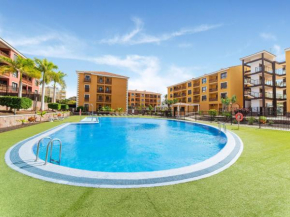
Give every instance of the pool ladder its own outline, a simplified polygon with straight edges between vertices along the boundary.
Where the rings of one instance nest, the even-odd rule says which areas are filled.
[[[222,130],[223,129],[226,134],[227,129],[226,128],[226,124],[224,123],[218,122],[218,127],[221,132]]]
[[[46,148],[46,156],[44,165],[46,165],[48,160],[48,156],[49,148],[50,146],[50,162],[54,162],[60,164],[61,158],[62,144],[61,140],[56,138],[54,139],[53,139],[50,137],[45,137],[41,139],[40,139],[37,145],[37,149],[35,162],[38,161],[39,151],[40,146],[41,142],[45,139],[49,139],[49,141]],[[54,142],[58,142],[60,146],[59,153],[59,160],[56,160],[52,158],[52,153]]]

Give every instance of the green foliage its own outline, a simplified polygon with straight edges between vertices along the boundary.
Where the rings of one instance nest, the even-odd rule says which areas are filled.
[[[255,118],[254,117],[251,117],[247,118],[247,120],[249,125],[253,125],[255,121]]]
[[[39,111],[36,113],[42,117],[48,112],[45,111]]]
[[[213,109],[211,109],[208,111],[209,115],[215,117],[213,116],[217,116],[217,112],[218,114],[217,110]]]
[[[77,112],[81,111],[80,110],[80,108],[83,113],[85,110],[84,106],[78,106],[76,109]]]
[[[116,111],[120,113],[123,111],[123,108],[119,107],[121,108],[117,108]]]
[[[268,120],[268,123],[271,127],[274,123],[274,121],[270,120],[269,122]]]
[[[69,108],[70,107],[66,104],[61,104],[61,110],[68,110]]]
[[[227,98],[221,98],[221,102],[223,106],[223,110],[227,109],[230,104],[233,104],[237,102],[237,98],[236,95],[234,95],[230,98],[226,97]]]
[[[204,115],[204,112],[202,111],[198,111],[199,116],[200,115]]]
[[[17,121],[20,122],[23,124],[27,122],[27,120],[25,119],[21,119]]]
[[[149,105],[148,107],[149,111],[152,111],[154,109],[152,105]]]
[[[264,116],[260,116],[259,118],[259,122],[263,124],[266,124],[267,120],[268,119]]]
[[[52,102],[52,98],[48,96],[46,96],[45,95],[44,100],[46,103],[51,103]]]
[[[234,124],[238,124],[238,122],[235,118],[233,121]]]
[[[115,110],[113,109],[109,106],[104,106],[99,110],[104,111],[108,111],[111,112]]]
[[[4,97],[0,97],[0,105],[2,106],[6,106],[12,109],[27,109],[31,107],[32,105],[32,100],[28,98],[22,97],[6,96],[2,96]]]
[[[53,110],[60,110],[61,108],[61,104],[57,103],[50,103],[48,104],[48,108],[49,108]]]

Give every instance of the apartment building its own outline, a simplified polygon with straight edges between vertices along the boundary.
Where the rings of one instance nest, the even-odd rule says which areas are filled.
[[[65,89],[61,89],[57,87],[56,90],[56,99],[57,101],[66,99],[66,91]],[[50,97],[52,99],[53,99],[54,89],[54,88],[50,86],[46,86],[45,89],[45,96]],[[42,87],[40,87],[40,93],[42,93]]]
[[[205,74],[199,77],[190,79],[186,81],[173,85],[168,87],[167,94],[168,99],[177,99],[181,106],[181,111],[187,108],[185,106],[191,106],[195,110],[200,110],[207,111],[211,109],[222,110],[222,106],[221,101],[222,98],[231,97],[236,94],[237,99],[237,103],[231,106],[235,108],[239,108],[243,106],[243,85],[242,66],[241,65],[237,66],[234,66],[222,69],[213,73]]]
[[[19,88],[19,79],[20,79],[19,75],[15,72],[15,73],[0,74],[0,95],[10,95],[17,96]],[[39,92],[39,82],[37,79],[31,78],[25,75],[22,76],[23,86],[22,96],[27,96],[33,94],[38,94]],[[4,40],[0,37],[0,56],[9,57],[7,58],[16,59],[18,55],[19,56],[26,58],[26,57]],[[0,65],[4,65],[6,63],[0,63]]]
[[[113,109],[122,108],[126,113],[128,108],[128,79],[130,78],[124,76],[107,72],[93,71],[76,71],[78,78],[77,106],[82,106],[86,107],[88,111],[96,111],[105,106],[108,106]]]
[[[148,108],[150,104],[152,107],[161,106],[161,94],[159,93],[151,92],[144,90],[146,91],[132,90],[128,90],[128,106],[131,108],[144,107]]]
[[[290,49],[285,49],[285,61],[280,62],[276,60],[276,55],[273,54],[267,51],[263,51],[241,58],[243,70],[243,88],[244,94],[243,103],[243,107],[251,109],[254,112],[263,112],[267,114],[276,115],[284,115],[288,112],[290,112],[290,100],[287,101],[287,95],[290,95],[289,84],[290,80],[289,74],[290,72]]]

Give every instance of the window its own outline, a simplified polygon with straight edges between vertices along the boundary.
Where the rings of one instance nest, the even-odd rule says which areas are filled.
[[[12,89],[15,91],[17,91],[18,85],[17,83],[13,82],[12,83]]]
[[[131,96],[134,96],[134,93],[131,93]]]
[[[85,96],[85,100],[89,100],[89,95],[86,94]]]
[[[144,97],[144,94],[141,94],[142,97]]]
[[[13,60],[17,60],[17,56],[18,58],[17,54],[14,54],[13,59]]]
[[[227,97],[227,93],[221,93],[221,98],[225,99]]]
[[[90,80],[90,75],[85,75],[85,80]]]
[[[206,87],[202,87],[202,92],[206,92]]]
[[[191,102],[191,97],[189,97],[188,100],[188,102]]]
[[[172,96],[174,95],[170,94],[170,98],[174,97]]]
[[[221,82],[221,89],[226,89],[227,87],[227,82],[223,82],[222,84]]]
[[[85,85],[85,92],[89,92],[89,88],[90,86],[89,85]]]
[[[193,92],[191,90],[188,90],[188,95],[189,95]]]
[[[221,72],[221,79],[223,79],[227,78],[227,72],[223,72],[222,74]]]
[[[103,87],[99,87],[99,91],[103,91]]]
[[[172,92],[172,88],[170,88],[171,93]]]
[[[35,85],[38,86],[39,86],[39,81],[35,79]]]
[[[18,78],[18,72],[14,72],[12,75],[13,77]]]
[[[35,90],[35,94],[38,94],[38,90]]]
[[[89,109],[89,104],[84,104],[84,111],[88,111]]]
[[[131,101],[134,101],[134,98],[132,98]]]
[[[203,78],[202,80],[202,84],[205,84],[206,82],[206,78]]]
[[[202,101],[206,101],[207,100],[207,96],[205,95],[202,96]]]
[[[192,83],[190,82],[188,82],[188,87],[191,87],[192,85]]]

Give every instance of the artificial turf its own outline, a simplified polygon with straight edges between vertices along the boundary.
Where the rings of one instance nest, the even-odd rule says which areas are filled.
[[[226,170],[216,175],[200,180],[187,183],[161,187],[132,189],[101,189],[69,186],[47,182],[29,177],[12,170],[5,164],[4,156],[9,147],[22,140],[62,123],[58,122],[48,123],[48,122],[0,134],[0,217],[29,216],[98,216],[102,217],[111,216],[117,217],[160,216],[172,216],[176,217],[183,216],[215,217],[222,216],[230,217],[243,216],[255,216],[260,217],[273,216],[290,217],[290,132],[242,127],[238,130],[233,127],[229,127],[244,141],[244,151],[236,163]],[[79,117],[71,117],[67,121],[79,121]]]

